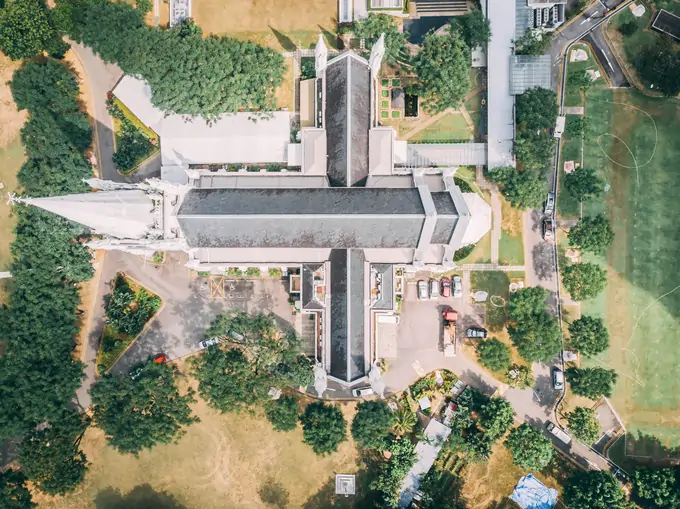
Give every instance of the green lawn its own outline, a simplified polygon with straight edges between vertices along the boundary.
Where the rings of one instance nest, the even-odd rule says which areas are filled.
[[[491,233],[489,232],[476,244],[474,249],[469,256],[455,263],[459,265],[485,263],[491,263]]]
[[[25,159],[24,149],[18,136],[6,148],[0,148],[0,183],[4,184],[4,189],[0,193],[4,195],[0,201],[0,271],[4,271],[8,270],[11,260],[11,244],[14,239],[14,229],[16,222],[16,217],[13,213],[12,208],[7,202],[5,193],[15,192],[17,184],[17,174]],[[0,305],[6,303],[10,280],[4,279],[0,281]]]
[[[584,150],[585,165],[595,169],[610,187],[603,198],[584,203],[584,215],[604,213],[609,216],[616,236],[613,247],[603,256],[583,257],[609,267],[610,278],[607,289],[596,300],[583,302],[583,313],[604,316],[611,334],[611,347],[596,359],[586,359],[586,364],[612,366],[619,372],[619,379],[612,400],[631,432],[657,436],[665,446],[671,447],[680,444],[680,425],[677,418],[680,407],[680,349],[676,343],[680,333],[680,276],[676,262],[680,248],[677,219],[680,214],[680,181],[677,177],[677,162],[680,158],[680,101],[646,98],[634,90],[593,90],[588,93],[586,106],[594,131],[586,140]]]
[[[581,162],[581,140],[577,138],[575,139],[563,136],[561,144],[561,149],[559,167],[559,176],[560,180],[559,185],[559,192],[557,202],[558,212],[561,217],[568,218],[578,218],[580,214],[580,201],[577,197],[570,194],[564,185],[564,163],[567,161]]]
[[[438,120],[424,129],[417,133],[408,140],[410,142],[444,142],[469,141],[472,132],[468,127],[466,122],[462,115],[458,114],[447,113]]]
[[[471,274],[471,286],[473,291],[478,291],[480,290],[488,292],[489,298],[486,303],[486,324],[491,331],[497,331],[503,328],[507,319],[506,306],[509,296],[510,277],[505,272],[499,271],[473,271]],[[491,301],[493,296],[493,304]]]
[[[523,239],[521,233],[518,235],[514,235],[505,230],[502,230],[499,246],[499,263],[502,265],[524,265],[524,256]]]
[[[587,45],[583,44],[576,44],[571,47],[566,64],[568,75],[565,93],[564,106],[583,106],[583,97],[579,87],[569,84],[569,76],[577,72],[587,69],[599,70],[602,74],[602,71],[593,57],[592,53]],[[578,49],[585,50],[588,55],[588,60],[584,61],[574,62],[569,61],[572,52]],[[603,77],[598,80],[603,83]]]

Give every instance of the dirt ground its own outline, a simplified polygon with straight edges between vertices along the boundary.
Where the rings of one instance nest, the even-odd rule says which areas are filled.
[[[490,507],[494,507],[511,494],[517,482],[526,472],[512,463],[512,457],[506,447],[499,442],[493,448],[491,457],[487,463],[469,465],[463,471],[464,483],[462,494],[470,509],[486,509]],[[535,476],[549,487],[557,489],[561,494],[566,478],[577,468],[557,452],[553,464],[540,472],[534,472]]]
[[[221,34],[254,41],[280,51],[293,51],[295,47],[308,48],[318,39],[318,33],[324,32],[328,43],[336,47],[336,38],[334,34],[338,15],[338,4],[336,0],[308,0],[303,4],[282,0],[194,0],[192,7],[193,18],[206,34]]]
[[[89,428],[81,444],[91,465],[85,480],[77,492],[65,497],[50,498],[39,495],[33,498],[45,509],[98,509],[128,506],[111,504],[106,501],[128,501],[139,498],[142,491],[158,497],[173,497],[177,505],[159,505],[154,507],[181,507],[185,509],[213,509],[283,507],[301,507],[312,497],[317,498],[336,473],[355,473],[359,468],[359,456],[349,433],[349,427],[355,408],[352,403],[342,407],[348,423],[348,438],[333,455],[318,457],[303,443],[301,427],[289,433],[275,432],[262,414],[218,414],[199,398],[193,407],[195,414],[202,420],[189,428],[186,435],[176,444],[156,446],[153,450],[141,453],[138,458],[120,454],[106,444],[104,434],[97,428]],[[187,367],[183,362],[180,367],[181,373],[187,373]],[[189,383],[188,378],[182,377],[183,385]]]

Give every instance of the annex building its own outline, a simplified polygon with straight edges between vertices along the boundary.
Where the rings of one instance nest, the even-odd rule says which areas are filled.
[[[299,268],[299,306],[302,313],[312,315],[318,329],[317,359],[332,378],[349,385],[365,378],[375,360],[374,331],[379,315],[394,313],[398,283],[395,269],[414,270],[427,266],[435,270],[453,269],[455,250],[480,240],[491,229],[491,207],[475,193],[462,193],[453,180],[458,154],[436,146],[419,150],[397,140],[393,128],[381,126],[376,117],[376,89],[384,45],[376,44],[368,61],[349,50],[329,60],[322,38],[316,50],[314,125],[291,137],[292,112],[226,114],[211,122],[165,114],[152,106],[149,86],[136,78],[124,77],[114,92],[138,118],[161,136],[162,177],[139,184],[121,184],[93,179],[90,184],[99,191],[77,195],[31,199],[29,203],[90,227],[101,238],[90,243],[91,248],[119,250],[143,255],[158,251],[183,251],[189,255],[188,268],[223,275],[230,267]]]

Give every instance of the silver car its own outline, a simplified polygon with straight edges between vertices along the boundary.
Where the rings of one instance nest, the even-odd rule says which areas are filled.
[[[452,279],[453,283],[453,296],[454,298],[458,298],[462,297],[462,279],[459,275],[454,275]]]
[[[199,346],[201,349],[205,349],[218,344],[221,342],[219,338],[215,337],[216,338],[210,338],[199,342]]]
[[[428,287],[427,282],[423,280],[419,280],[417,284],[418,295],[418,299],[423,300],[427,300],[429,296],[428,295]]]
[[[432,277],[429,281],[429,296],[431,299],[435,299],[439,297],[439,281],[433,278]]]

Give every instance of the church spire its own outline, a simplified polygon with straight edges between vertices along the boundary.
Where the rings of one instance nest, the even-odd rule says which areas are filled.
[[[140,189],[117,189],[112,190],[52,197],[17,199],[28,204],[54,213],[90,228],[96,233],[110,236],[120,239],[140,239],[146,237],[154,230],[158,228],[156,217],[154,199],[144,191]]]

